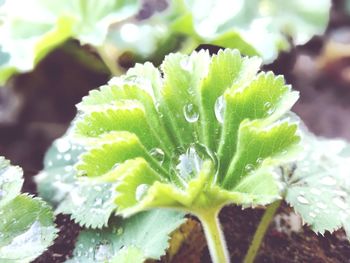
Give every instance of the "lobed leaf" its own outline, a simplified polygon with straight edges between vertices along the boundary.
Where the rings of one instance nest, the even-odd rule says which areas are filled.
[[[59,213],[70,214],[73,220],[83,226],[94,228],[99,228],[106,226],[111,215],[115,209],[113,193],[114,184],[102,183],[92,184],[83,180],[78,180],[76,176],[76,171],[74,167],[79,160],[79,156],[83,153],[83,147],[77,142],[70,139],[69,132],[65,136],[56,140],[46,154],[45,159],[44,170],[39,173],[35,178],[38,188],[39,195],[56,207],[55,214]]]
[[[345,230],[350,240],[350,197],[350,182],[349,178],[350,171],[348,165],[350,156],[349,145],[345,141],[324,139],[307,133],[303,141],[304,147],[304,158],[296,163],[296,168],[291,177],[287,179],[287,185],[286,200],[315,232],[323,234],[327,231],[333,232],[342,226]]]
[[[28,195],[20,193],[23,182],[22,173],[22,169],[16,166],[11,166],[9,162],[4,157],[0,157],[0,246],[0,262],[9,263],[15,263],[30,262],[40,255],[46,248],[52,244],[56,236],[57,230],[54,226],[53,222],[54,218],[51,208],[39,198],[34,198]]]
[[[242,58],[237,50],[223,50],[211,58],[207,52],[194,52],[188,56],[180,54],[171,54],[166,57],[159,71],[150,64],[139,65],[128,71],[127,75],[112,80],[108,85],[90,93],[78,106],[80,112],[73,131],[87,148],[77,166],[80,173],[98,182],[114,182],[116,186],[116,200],[117,212],[125,216],[129,216],[140,211],[156,207],[169,207],[189,211],[233,203],[248,206],[268,203],[279,198],[278,173],[274,170],[278,166],[293,159],[298,149],[299,136],[297,123],[286,116],[299,95],[286,84],[281,76],[275,76],[271,73],[261,73],[256,75],[260,61],[256,58]]]
[[[72,258],[67,262],[92,262],[96,263],[103,262],[143,262],[147,259],[160,259],[160,256],[164,255],[166,250],[169,245],[170,234],[185,220],[182,213],[173,211],[159,210],[154,210],[141,213],[119,223],[117,227],[112,227],[100,230],[85,230],[80,233]]]
[[[4,3],[0,8],[0,12],[3,16],[0,28],[1,52],[5,54],[8,58],[5,63],[0,63],[0,83],[4,83],[11,75],[17,72],[25,72],[33,69],[35,65],[53,49],[69,38],[76,38],[83,44],[90,44],[94,46],[101,46],[104,42],[110,25],[120,21],[136,13],[139,3],[135,0],[131,1],[119,0],[114,1],[106,0],[99,1],[91,0],[79,1],[81,0],[65,1],[53,0],[48,2],[40,0],[31,0],[25,1],[11,0]]]

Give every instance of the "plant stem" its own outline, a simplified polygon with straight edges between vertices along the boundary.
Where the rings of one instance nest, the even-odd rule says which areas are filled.
[[[120,76],[122,73],[120,69],[117,65],[116,61],[115,61],[109,56],[108,55],[105,51],[104,47],[102,46],[98,47],[96,47],[96,49],[100,57],[104,63],[110,71],[113,76]]]
[[[218,216],[220,209],[216,209],[198,212],[197,215],[201,222],[204,230],[208,245],[209,250],[213,263],[230,263],[229,255],[226,243],[221,227]]]
[[[261,220],[255,233],[251,244],[245,257],[244,262],[245,263],[253,263],[255,259],[257,253],[260,247],[261,243],[270,224],[277,210],[280,206],[282,200],[278,200],[268,206]]]

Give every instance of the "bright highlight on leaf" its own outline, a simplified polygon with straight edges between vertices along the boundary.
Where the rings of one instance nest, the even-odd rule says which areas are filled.
[[[160,259],[168,246],[171,232],[178,227],[184,222],[183,214],[174,211],[154,210],[136,215],[124,221],[116,227],[111,227],[101,230],[85,230],[80,233],[72,259],[67,261],[71,263],[75,262],[98,263],[110,262],[121,263],[133,262],[134,263],[141,263],[148,259]]]
[[[350,147],[345,141],[339,140],[329,140],[317,138],[311,134],[307,134],[302,142],[305,147],[304,158],[296,163],[296,169],[287,181],[287,186],[286,201],[301,215],[303,219],[315,232],[323,234],[326,230],[332,232],[342,227],[344,228],[350,240],[350,170],[349,166],[350,152]]]
[[[135,0],[131,1],[119,0],[102,0],[98,1],[92,0],[71,0],[67,1],[59,0],[44,1],[40,0],[28,0],[24,1],[12,0],[7,0],[0,8],[0,47],[0,60],[0,84],[2,84],[13,74],[17,72],[25,72],[31,70],[46,54],[69,38],[76,38],[83,44],[90,44],[97,47],[103,44],[107,34],[109,26],[136,13],[139,3]]]
[[[78,106],[79,117],[75,125],[75,131],[84,142],[88,150],[81,155],[77,167],[80,173],[104,182],[116,182],[116,198],[117,212],[125,216],[156,207],[169,207],[185,210],[190,212],[232,203],[247,206],[269,203],[279,198],[277,166],[290,160],[298,146],[297,124],[293,122],[285,115],[298,98],[298,94],[287,85],[281,76],[275,76],[271,73],[258,73],[260,61],[256,58],[242,58],[238,51],[226,50],[211,58],[207,52],[195,52],[188,56],[180,54],[171,54],[165,58],[160,71],[148,63],[129,70],[126,76],[112,79],[109,84],[91,92]]]
[[[16,166],[11,166],[9,162],[4,157],[0,157],[0,262],[7,263],[15,263],[30,262],[46,250],[46,248],[52,244],[56,236],[57,231],[54,226],[53,219],[53,214],[49,206],[40,199],[24,194],[20,194],[23,182],[22,173],[22,169]]]

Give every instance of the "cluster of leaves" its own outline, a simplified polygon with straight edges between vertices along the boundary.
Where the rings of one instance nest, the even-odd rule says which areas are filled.
[[[141,21],[135,18],[139,8],[139,1],[109,0],[98,1],[90,0],[61,1],[57,0],[48,2],[37,0],[20,1],[16,0],[4,1],[0,9],[0,83],[4,83],[13,73],[30,71],[46,54],[69,38],[75,38],[83,44],[90,44],[98,49],[103,46],[108,49],[108,53],[113,59],[124,51],[132,51],[142,60],[160,57],[172,51],[181,50],[189,52],[198,45],[202,43],[212,44],[230,48],[238,48],[244,55],[260,55],[266,63],[273,61],[281,50],[286,50],[290,48],[289,37],[296,44],[305,44],[314,34],[322,34],[328,22],[330,4],[330,0],[315,0],[306,2],[301,0],[288,2],[280,0],[276,1],[268,0],[241,1],[213,0],[208,1],[188,0],[176,0],[168,3],[169,7],[163,12]]]
[[[152,210],[138,214],[121,222],[115,220],[114,212],[126,217],[145,210],[163,207],[183,210],[200,216],[203,211],[233,203],[245,206],[265,205],[284,197],[311,227],[315,232],[323,233],[343,227],[349,233],[349,189],[348,170],[349,147],[342,141],[321,140],[306,132],[297,131],[297,119],[289,111],[299,95],[287,85],[281,76],[274,76],[271,72],[257,74],[261,59],[242,57],[238,51],[225,49],[212,57],[206,52],[195,52],[190,55],[172,54],[166,57],[159,70],[149,63],[136,65],[123,76],[114,78],[106,85],[93,91],[78,104],[78,115],[67,135],[55,141],[46,156],[44,169],[36,178],[40,195],[56,206],[56,212],[71,214],[75,221],[87,228],[99,228],[82,232],[75,250],[73,261],[82,258],[88,260],[100,253],[110,260],[128,248],[127,257],[138,257],[140,262],[147,258],[160,258],[167,246],[168,235],[182,223],[184,213]],[[156,235],[161,248],[152,254],[147,253],[150,237]],[[303,138],[304,155],[289,165],[298,154],[300,134]],[[131,235],[139,237],[140,226],[149,234],[131,242]],[[102,242],[108,242],[109,248],[98,252]],[[148,220],[157,216],[157,230]],[[126,230],[117,235],[120,228]],[[92,236],[95,242],[87,241]]]
[[[16,166],[11,166],[9,161],[0,156],[0,262],[7,263],[13,263],[28,262],[34,259],[42,253],[46,248],[52,244],[57,232],[53,222],[53,213],[50,207],[39,198],[34,198],[27,194],[20,194],[23,182],[22,174],[23,175],[22,169]]]
[[[133,51],[147,58],[149,54],[157,49],[155,43],[169,45],[164,39],[171,38],[175,35],[184,35],[192,44],[189,49],[203,43],[216,45],[228,48],[236,48],[246,55],[259,55],[266,62],[272,62],[282,50],[289,50],[291,46],[290,38],[296,46],[304,44],[314,35],[323,34],[329,19],[330,0],[315,0],[306,2],[301,0],[296,1],[268,0],[239,1],[215,0],[204,1],[194,0],[172,1],[167,11],[150,18],[150,19],[132,24],[123,25],[110,33],[108,40],[117,46],[126,46]],[[123,38],[123,27],[133,28],[134,36]]]
[[[44,170],[35,177],[38,185],[38,191],[41,196],[55,207],[55,213],[71,214],[72,219],[84,228],[79,235],[72,258],[67,262],[142,262],[146,259],[159,259],[168,247],[169,235],[181,224],[185,221],[183,213],[171,211],[155,210],[136,215],[128,220],[124,220],[115,217],[113,212],[116,207],[114,203],[114,193],[115,183],[92,183],[85,180],[78,180],[74,166],[78,161],[79,156],[84,152],[83,146],[72,138],[69,130],[67,135],[56,140],[46,154],[44,164]]]
[[[89,44],[97,47],[102,46],[108,32],[108,28],[112,23],[116,23],[136,13],[138,9],[138,1],[110,0],[94,1],[96,0],[86,0],[82,1],[78,0],[69,1],[55,0],[51,1],[33,0],[23,1],[12,0],[4,2],[0,9],[0,76],[0,83],[4,82],[13,74],[17,72],[23,72],[31,70],[46,54],[69,38],[76,38],[83,44]]]
[[[166,207],[197,214],[213,208],[218,209],[231,202],[245,206],[264,205],[280,198],[279,177],[277,166],[293,160],[298,148],[297,124],[286,115],[298,97],[297,92],[291,90],[281,76],[274,76],[271,72],[257,74],[262,60],[255,58],[242,58],[237,50],[225,50],[212,57],[206,52],[195,52],[190,55],[172,54],[166,57],[161,67],[162,73],[150,63],[140,64],[129,70],[125,76],[113,78],[109,84],[91,92],[78,106],[79,113],[67,135],[57,140],[46,155],[45,168],[36,178],[39,192],[44,198],[57,206],[56,211],[71,214],[75,221],[88,228],[100,228],[108,225],[108,230],[94,230],[96,243],[85,241],[85,231],[81,235],[81,241],[76,247],[76,257],[82,254],[79,244],[84,244],[85,256],[91,258],[87,244],[96,252],[101,237],[106,238],[104,233],[119,225],[111,223],[112,212],[128,217],[137,213],[129,219],[125,219],[125,223],[137,221],[132,227],[138,230],[138,225],[143,225],[142,231],[146,231],[141,218],[144,214],[139,212],[150,209],[146,214],[161,213],[153,208]],[[157,230],[163,241],[168,239],[168,235],[183,221],[183,213],[163,211],[171,214],[164,225],[168,227],[173,219],[172,227],[162,230],[162,218],[157,219]],[[128,234],[137,232],[124,232],[120,235],[107,235],[116,239],[128,240]],[[140,250],[147,246],[147,240],[145,236],[143,242],[132,245]],[[163,245],[156,255],[161,256],[167,246]],[[112,241],[125,247],[130,245]],[[145,253],[142,258],[151,257]]]

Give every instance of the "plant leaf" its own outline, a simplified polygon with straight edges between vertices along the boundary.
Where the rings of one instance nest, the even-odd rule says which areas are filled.
[[[3,206],[0,207],[1,222],[0,227],[0,261],[5,263],[24,262],[29,262],[37,257],[51,245],[56,236],[57,231],[54,226],[53,219],[54,217],[50,207],[38,198],[32,198],[26,195],[19,195]]]
[[[233,203],[246,206],[269,203],[279,198],[278,173],[274,170],[278,166],[293,159],[297,153],[299,138],[297,131],[299,126],[286,115],[298,97],[298,93],[292,91],[281,76],[275,76],[271,73],[256,75],[260,61],[256,58],[242,58],[237,50],[224,50],[210,58],[207,52],[194,52],[190,55],[172,54],[166,57],[159,72],[149,64],[139,65],[129,71],[125,77],[117,78],[99,90],[91,92],[78,106],[80,113],[73,131],[87,148],[77,166],[78,171],[92,180],[116,183],[116,198],[117,212],[126,216],[148,209],[158,207],[170,207],[189,211]],[[130,75],[134,80],[141,79],[130,84]]]
[[[85,230],[80,233],[72,258],[67,262],[119,262],[144,262],[145,259],[159,259],[165,252],[169,244],[170,234],[185,221],[183,213],[173,211],[161,210],[153,210],[138,214],[126,220],[121,221],[118,227],[99,230]]]
[[[68,134],[56,140],[46,154],[45,159],[44,170],[39,173],[35,178],[38,188],[39,194],[46,200],[56,206],[55,214],[59,213],[70,214],[73,220],[83,226],[94,228],[100,228],[107,225],[109,219],[112,213],[115,209],[113,193],[114,185],[109,183],[98,183],[92,184],[83,180],[78,180],[76,176],[76,171],[74,167],[78,161],[80,156],[83,151],[83,147],[78,143],[71,139],[68,131]]]
[[[11,166],[9,161],[4,158],[5,157],[0,156],[0,207],[4,205],[8,202],[15,198],[18,194],[19,196],[23,183],[23,172],[21,168],[17,166]]]
[[[323,234],[326,230],[331,232],[343,226],[347,233],[348,238],[350,239],[350,235],[349,231],[350,227],[350,182],[349,178],[350,170],[348,165],[350,156],[349,145],[347,142],[340,140],[332,140],[319,138],[307,132],[303,141],[304,149],[304,158],[296,163],[297,166],[291,177],[287,181],[287,187],[286,200],[315,232]]]
[[[83,44],[90,44],[94,46],[101,46],[104,42],[110,25],[135,14],[138,8],[138,2],[135,0],[130,1],[120,0],[113,1],[109,0],[96,1],[94,0],[81,1],[77,0],[69,1],[63,1],[55,0],[48,2],[40,0],[34,0],[22,1],[14,0],[12,1],[6,1],[0,8],[0,12],[4,16],[2,25],[0,23],[0,38],[2,46],[1,49],[9,58],[5,64],[0,65],[0,83],[4,83],[14,72],[25,72],[30,70],[48,53],[67,39],[71,37],[78,39]]]

